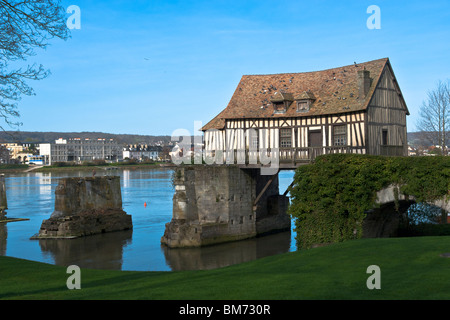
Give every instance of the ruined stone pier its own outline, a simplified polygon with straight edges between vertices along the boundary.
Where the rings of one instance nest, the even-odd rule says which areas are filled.
[[[291,222],[290,216],[286,213],[289,202],[288,197],[279,194],[279,188],[278,175],[260,175],[260,169],[242,169],[236,166],[215,166],[195,165],[178,167],[174,171],[173,181],[175,189],[173,200],[173,218],[166,226],[165,232],[161,239],[162,243],[172,248],[179,247],[196,247],[250,238],[269,233],[290,230]]]
[[[0,220],[1,220],[6,218],[7,200],[6,194],[5,177],[2,173],[0,176]]]
[[[67,178],[61,179],[55,191],[55,209],[49,219],[43,221],[38,234],[31,239],[61,238],[74,238],[109,232],[127,230],[132,229],[132,221],[131,216],[125,213],[122,208],[122,201],[120,183],[120,177],[116,176],[112,177],[109,176],[105,177]]]

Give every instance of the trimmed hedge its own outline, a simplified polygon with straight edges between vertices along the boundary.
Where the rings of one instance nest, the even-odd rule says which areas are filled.
[[[294,178],[294,185],[291,191],[291,204],[289,208],[289,213],[295,220],[298,244],[299,248],[308,248],[315,244],[338,242],[360,238],[362,234],[362,223],[368,210],[374,208],[376,199],[376,192],[392,184],[402,185],[400,192],[406,195],[413,195],[418,203],[436,200],[449,195],[450,171],[450,157],[437,156],[433,157],[393,157],[347,154],[335,154],[319,156],[313,164],[302,166],[297,169]]]

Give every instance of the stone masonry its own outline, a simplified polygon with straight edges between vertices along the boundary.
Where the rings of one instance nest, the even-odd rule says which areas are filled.
[[[132,229],[132,221],[131,216],[125,213],[122,208],[122,201],[120,183],[120,178],[117,176],[113,177],[97,177],[75,178],[65,178],[61,179],[55,191],[55,210],[49,219],[43,221],[38,235],[32,238],[42,239],[45,238],[74,238],[108,232],[126,230]]]
[[[6,218],[7,201],[6,192],[5,180],[5,176],[3,175],[4,174],[0,175],[0,220]]]
[[[243,169],[233,166],[209,166],[196,165],[175,168],[173,181],[175,189],[173,200],[173,218],[171,222],[166,224],[166,230],[160,241],[169,247],[195,247],[250,238],[267,233],[290,229],[290,218],[287,214],[288,198],[278,194],[278,178],[276,177],[255,206],[255,200],[272,176],[263,176],[259,174],[259,169]]]

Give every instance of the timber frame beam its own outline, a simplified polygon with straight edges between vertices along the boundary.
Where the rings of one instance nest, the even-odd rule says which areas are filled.
[[[262,196],[275,179],[275,178],[278,177],[279,170],[276,174],[272,175],[272,176],[261,191],[260,192],[256,198],[253,205],[253,209],[256,210],[256,207],[258,203]]]

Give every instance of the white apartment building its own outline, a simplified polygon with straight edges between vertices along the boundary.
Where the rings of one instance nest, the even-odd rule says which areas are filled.
[[[140,161],[145,160],[147,159],[156,161],[160,160],[160,154],[162,150],[162,147],[158,146],[138,145],[129,145],[123,149],[123,159],[135,159]]]
[[[60,138],[53,143],[48,143],[40,144],[40,155],[45,156],[46,160],[46,164],[52,165],[56,162],[75,162],[80,163],[84,161],[103,160],[110,162],[117,162],[122,160],[122,147],[112,139],[106,139],[102,138],[98,139],[84,139],[78,138],[64,139]]]

